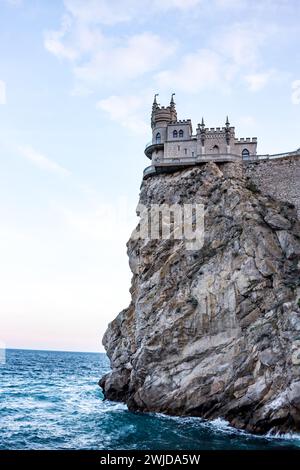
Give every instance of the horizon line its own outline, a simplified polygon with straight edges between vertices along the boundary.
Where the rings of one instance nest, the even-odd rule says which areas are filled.
[[[38,349],[30,348],[12,347],[4,347],[6,348],[2,348],[6,351],[12,350],[23,351],[32,351],[51,352],[57,352],[76,353],[83,353],[102,354],[106,354],[105,351],[87,351],[71,350],[67,350],[59,349],[61,350],[55,349]]]

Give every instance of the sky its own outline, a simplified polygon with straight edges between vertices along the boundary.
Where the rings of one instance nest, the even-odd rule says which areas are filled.
[[[149,163],[143,152],[145,145],[151,138],[150,115],[154,92],[158,93],[161,105],[167,105],[174,91],[179,119],[192,118],[194,129],[203,116],[208,127],[223,126],[227,114],[239,137],[258,136],[258,153],[276,153],[295,150],[300,147],[300,1],[294,0],[98,0],[0,0],[0,331],[0,342],[8,347],[21,348],[87,351],[102,351],[101,339],[107,325],[130,301],[129,291],[131,276],[126,253],[126,243],[137,222],[135,212],[143,170]]]

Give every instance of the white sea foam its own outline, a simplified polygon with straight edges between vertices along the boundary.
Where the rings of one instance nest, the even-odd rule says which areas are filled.
[[[128,408],[126,404],[118,402],[108,401],[110,400],[106,400],[102,402],[103,409],[102,407],[101,412],[104,413],[109,413],[119,411],[128,411]]]
[[[203,428],[209,429],[224,434],[234,434],[242,436],[251,439],[256,439],[260,440],[264,439],[271,440],[291,440],[294,444],[298,445],[297,441],[299,441],[299,448],[300,446],[300,434],[296,433],[275,433],[271,431],[263,435],[253,434],[241,429],[238,429],[230,425],[228,421],[221,417],[211,420],[203,419],[199,417],[172,416],[161,413],[151,413],[156,416],[163,419],[172,420],[179,422],[184,422],[192,424],[197,424]]]

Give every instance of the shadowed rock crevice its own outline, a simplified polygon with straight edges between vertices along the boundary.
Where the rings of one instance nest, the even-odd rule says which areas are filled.
[[[188,250],[183,240],[137,240],[132,236],[127,244],[130,268],[133,274],[131,289],[132,300],[128,309],[123,310],[108,327],[103,342],[111,362],[112,371],[100,380],[106,398],[127,403],[130,410],[163,412],[174,415],[193,415],[210,419],[220,417],[227,419],[234,426],[258,433],[273,431],[295,431],[300,429],[300,271],[300,227],[296,211],[290,204],[278,201],[253,189],[248,179],[244,178],[240,163],[229,163],[219,166],[211,163],[170,174],[161,174],[143,181],[139,202],[148,207],[152,204],[201,203],[205,208],[205,230],[204,243],[201,249]]]

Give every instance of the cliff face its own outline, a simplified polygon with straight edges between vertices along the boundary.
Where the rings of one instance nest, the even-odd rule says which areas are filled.
[[[133,236],[128,243],[129,262],[133,274],[131,290],[132,301],[129,307],[121,312],[108,327],[103,342],[111,362],[112,371],[99,381],[107,398],[126,402],[131,410],[152,411],[180,415],[192,415],[207,418],[223,417],[236,427],[259,433],[270,431],[300,430],[300,258],[299,221],[294,207],[259,193],[251,180],[244,178],[239,164],[225,164],[218,166],[213,163],[168,175],[164,174],[143,181],[139,201],[148,207],[152,204],[201,203],[205,205],[205,239],[202,249],[190,251],[182,240],[135,240]]]

